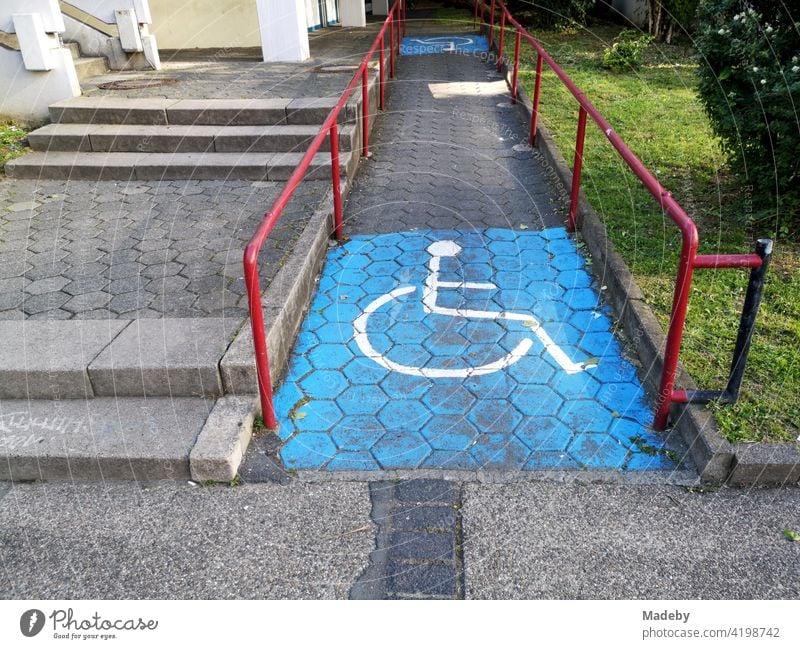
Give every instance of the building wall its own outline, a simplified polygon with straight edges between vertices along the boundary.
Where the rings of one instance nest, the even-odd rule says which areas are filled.
[[[255,0],[149,0],[153,21],[151,32],[155,34],[160,49],[168,49],[261,47],[258,17]]]

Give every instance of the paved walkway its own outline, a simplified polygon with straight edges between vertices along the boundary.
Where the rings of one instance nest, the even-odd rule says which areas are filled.
[[[244,318],[247,313],[241,258],[243,248],[262,219],[265,208],[282,189],[282,183],[235,181],[166,181],[150,183],[0,180],[0,320],[23,319],[82,319],[186,317],[215,317]],[[265,279],[273,277],[296,241],[328,185],[321,182],[305,182],[262,251],[260,270]]]
[[[330,251],[318,290],[300,334],[288,374],[275,400],[285,445],[279,454],[287,468],[344,471],[431,469],[512,471],[548,469],[673,470],[679,457],[648,426],[653,416],[631,359],[614,329],[610,312],[580,250],[564,230],[561,196],[526,145],[527,125],[518,109],[509,103],[507,84],[476,53],[405,56],[385,114],[377,121],[371,157],[360,172],[346,208],[349,242]],[[423,40],[413,39],[424,50]]]

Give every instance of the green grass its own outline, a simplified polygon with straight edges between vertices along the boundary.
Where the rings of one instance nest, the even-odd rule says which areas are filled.
[[[748,211],[747,196],[725,166],[725,159],[696,94],[695,64],[689,47],[655,44],[648,49],[642,69],[620,74],[600,68],[602,51],[622,28],[615,26],[600,26],[570,33],[540,32],[534,34],[597,107],[627,143],[698,224],[702,253],[750,252],[757,236],[775,236],[769,223],[754,225],[744,218]],[[712,405],[719,427],[730,441],[793,441],[798,437],[800,378],[800,245],[791,241],[778,240],[739,403],[733,406]],[[628,264],[665,329],[668,322],[680,243],[678,229],[661,211],[595,125],[588,120],[582,188],[602,218],[615,245]],[[740,270],[698,270],[695,277],[681,359],[700,388],[722,389],[727,376],[748,274]],[[540,115],[562,151],[571,163],[577,117],[577,103],[551,71],[543,74]],[[532,95],[534,55],[526,43],[520,75],[522,86]],[[508,38],[506,55],[513,56],[513,38]]]
[[[20,156],[28,150],[26,146],[22,145],[20,142],[26,135],[28,131],[21,126],[10,123],[4,123],[0,122],[0,173],[2,173],[5,163],[13,158]]]

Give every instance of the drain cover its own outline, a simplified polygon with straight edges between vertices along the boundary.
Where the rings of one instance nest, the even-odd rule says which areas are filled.
[[[325,65],[316,67],[312,69],[312,72],[319,73],[341,73],[354,72],[358,70],[359,66],[357,65],[348,65]]]
[[[177,83],[179,79],[165,78],[159,78],[149,79],[142,78],[138,79],[130,79],[114,81],[98,85],[98,88],[109,90],[133,90],[154,87],[170,85]]]

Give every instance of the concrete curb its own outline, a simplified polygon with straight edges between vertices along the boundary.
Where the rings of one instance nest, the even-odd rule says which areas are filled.
[[[250,441],[252,432],[254,418],[257,410],[257,400],[251,397],[240,397],[226,396],[217,401],[203,427],[189,455],[189,465],[192,479],[201,482],[211,481],[218,482],[228,482],[234,479]]]
[[[721,434],[711,413],[704,406],[676,404],[671,411],[672,428],[682,436],[702,481],[712,483],[728,482],[738,485],[780,485],[800,481],[800,448],[792,444],[767,444],[761,443],[732,445]],[[580,191],[577,229],[593,260],[592,270],[600,283],[608,287],[605,294],[638,354],[645,370],[644,383],[652,398],[656,398],[666,339],[662,327],[647,303],[630,270],[609,239],[601,218]],[[572,172],[547,129],[540,123],[534,155],[553,171],[552,179],[560,182],[565,193],[572,183]],[[530,121],[533,103],[521,85],[518,89],[518,105]],[[679,365],[676,383],[686,390],[697,387],[683,366]],[[510,88],[512,72],[503,64],[504,77]]]

